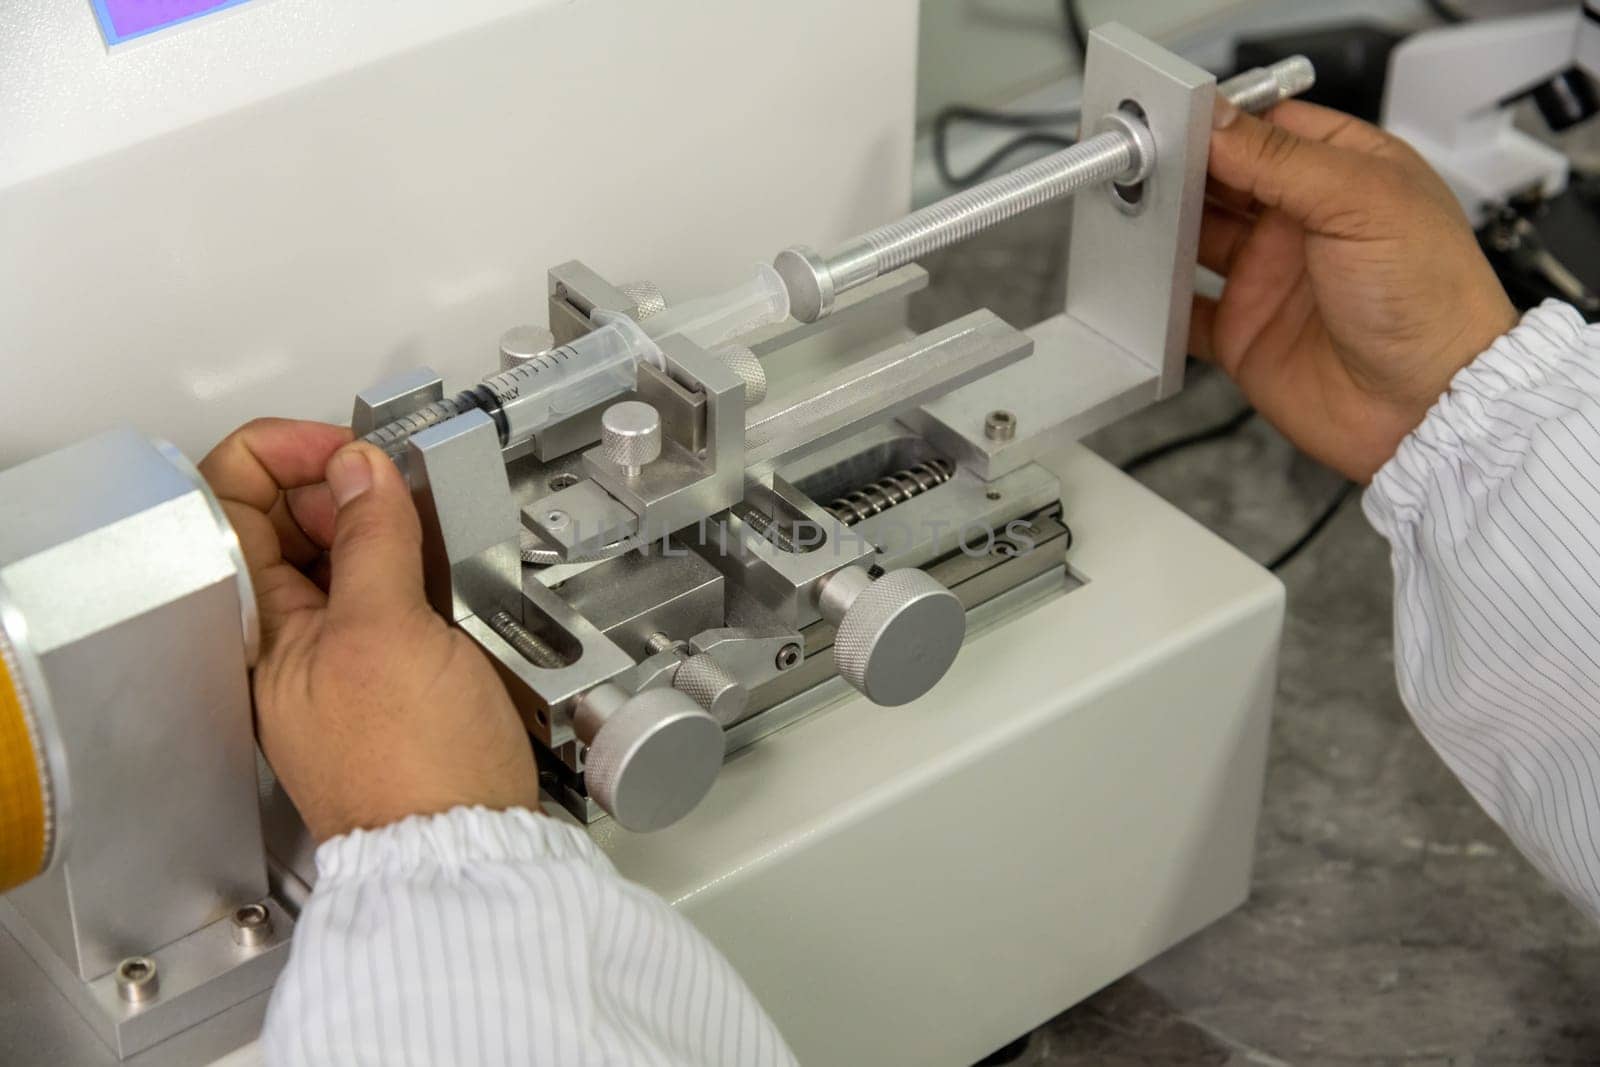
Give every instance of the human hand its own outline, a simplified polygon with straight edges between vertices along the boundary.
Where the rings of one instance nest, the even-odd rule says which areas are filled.
[[[471,640],[429,608],[423,585],[420,525],[407,484],[392,461],[370,445],[350,443],[349,430],[322,424],[268,419],[252,422],[223,440],[199,465],[238,534],[256,591],[262,626],[262,652],[253,677],[257,733],[267,759],[318,842],[354,829],[379,827],[413,814],[437,814],[461,805],[538,808],[538,780],[531,744],[507,692],[489,662]],[[325,588],[307,574],[326,576]]]
[[[1367,123],[1315,105],[1291,101],[1276,106],[1264,120],[1220,104],[1210,154],[1211,184],[1200,237],[1199,262],[1228,279],[1220,302],[1196,297],[1190,327],[1190,353],[1217,364],[1234,379],[1252,405],[1304,451],[1361,483],[1369,481],[1447,388],[1452,376],[1518,320],[1449,188],[1408,145]]]

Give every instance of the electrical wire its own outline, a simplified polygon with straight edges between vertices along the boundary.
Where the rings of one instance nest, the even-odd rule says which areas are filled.
[[[1077,0],[1062,0],[1063,19],[1069,43],[1073,46],[1080,61],[1086,56],[1088,41],[1087,29]]]
[[[1318,515],[1300,537],[1265,565],[1269,571],[1277,572],[1297,557],[1303,550],[1309,546],[1338,513],[1355,488],[1353,482],[1345,481],[1326,508]]]
[[[1223,421],[1198,431],[1175,438],[1136,454],[1121,465],[1121,471],[1130,473],[1171,454],[1198,445],[1224,438],[1236,432],[1249,422],[1255,414],[1254,409],[1247,407]]]
[[[1140,452],[1121,464],[1121,471],[1130,473],[1170,455],[1195,446],[1229,437],[1247,425],[1255,414],[1254,410],[1247,407],[1224,420],[1206,428],[1174,438]],[[1332,500],[1297,539],[1275,556],[1265,565],[1268,570],[1276,572],[1286,566],[1308,547],[1332,520],[1349,497],[1354,488],[1353,483],[1345,481]]]
[[[937,173],[947,186],[960,189],[986,179],[1015,153],[1029,148],[1040,147],[1060,149],[1072,146],[1076,140],[1064,133],[1050,132],[1042,127],[1065,125],[1076,128],[1081,118],[1078,109],[1053,112],[1017,113],[957,104],[942,108],[934,118],[932,153]],[[949,127],[957,121],[1028,131],[1002,144],[967,171],[957,174],[951,165],[948,147]],[[1077,0],[1062,0],[1063,21],[1067,40],[1080,67],[1087,51],[1087,31]]]
[[[1435,16],[1446,23],[1459,23],[1466,20],[1464,14],[1453,7],[1445,0],[1425,0],[1426,5]]]
[[[986,178],[1013,154],[1026,148],[1040,146],[1060,149],[1072,146],[1076,142],[1069,136],[1028,128],[1056,124],[1077,123],[1080,114],[1075,110],[1058,112],[1008,113],[962,105],[950,105],[936,115],[933,131],[933,159],[941,180],[951,187],[959,188],[971,185]],[[967,171],[957,174],[951,168],[948,147],[948,128],[959,120],[997,126],[1028,129],[1030,130],[1004,143]]]

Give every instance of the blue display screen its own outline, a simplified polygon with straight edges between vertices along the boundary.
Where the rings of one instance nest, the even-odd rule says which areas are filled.
[[[247,2],[249,0],[90,0],[107,44],[112,45]]]

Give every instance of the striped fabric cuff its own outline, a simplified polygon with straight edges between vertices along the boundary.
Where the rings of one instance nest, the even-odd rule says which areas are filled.
[[[1426,490],[1439,463],[1486,443],[1480,439],[1493,432],[1495,446],[1502,449],[1527,441],[1521,431],[1533,429],[1542,415],[1515,402],[1517,396],[1546,389],[1553,378],[1565,378],[1561,365],[1581,351],[1577,341],[1587,326],[1581,315],[1567,303],[1547,299],[1458,373],[1419,426],[1402,441],[1394,456],[1377,472],[1362,501],[1367,515],[1379,532],[1390,533],[1403,524],[1415,522],[1424,506]]]
[[[583,832],[556,819],[519,808],[499,812],[477,806],[456,808],[442,814],[411,817],[376,830],[358,830],[327,840],[317,850],[318,888],[375,876],[404,879],[422,872],[449,874],[487,863],[526,864],[577,863],[590,865],[607,874],[615,873],[608,859]]]

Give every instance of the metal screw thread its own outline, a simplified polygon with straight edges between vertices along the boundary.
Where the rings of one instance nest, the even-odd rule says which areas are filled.
[[[983,184],[926,207],[903,218],[862,234],[856,241],[871,247],[874,260],[874,277],[907,264],[1035,206],[1116,177],[1135,168],[1137,149],[1131,139],[1118,131],[1107,131]],[[830,268],[841,255],[850,255],[850,245],[829,259]],[[846,275],[856,272],[851,268],[845,268]]]
[[[954,465],[946,459],[934,458],[923,463],[894,472],[868,485],[837,498],[827,506],[827,510],[848,527],[922,494],[950,480],[954,474]]]
[[[649,652],[653,654],[658,654],[669,649],[675,649],[679,644],[663,632],[652,633],[647,639],[646,646]]]
[[[488,620],[490,627],[528,661],[538,667],[552,670],[567,667],[568,660],[541,638],[504,611],[497,611]]]
[[[734,509],[734,513],[759,536],[767,540],[781,551],[793,554],[800,553],[800,548],[776,520],[762,512],[751,507],[739,507]]]
[[[1258,68],[1243,72],[1218,85],[1218,92],[1241,110],[1257,113],[1311,88],[1315,80],[1314,67],[1306,57],[1296,54],[1268,67]]]

